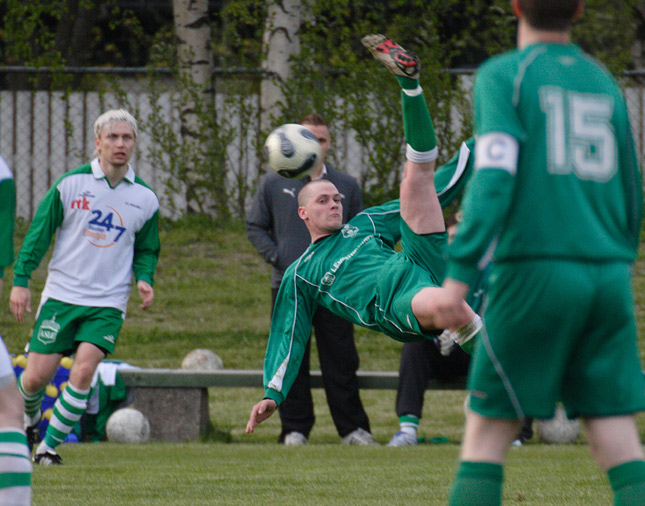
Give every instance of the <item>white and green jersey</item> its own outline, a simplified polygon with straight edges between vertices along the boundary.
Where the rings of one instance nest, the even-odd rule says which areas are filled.
[[[51,298],[70,304],[97,307],[112,307],[125,311],[132,283],[133,272],[137,281],[144,280],[152,285],[160,248],[158,233],[158,220],[159,202],[154,192],[135,175],[131,166],[124,180],[112,189],[97,160],[62,175],[51,188],[40,203],[14,266],[14,285],[27,286],[31,273],[38,266],[48,249],[55,233],[56,238],[47,278],[41,301]]]
[[[15,210],[15,188],[13,174],[4,159],[0,156],[0,279],[2,279],[4,274],[4,269],[13,263],[14,257],[14,246],[13,241]]]
[[[464,202],[464,221],[450,249],[451,260],[448,276],[469,283],[477,277],[477,269],[492,256],[496,263],[528,259],[560,259],[576,261],[633,261],[638,247],[642,205],[641,179],[626,107],[620,88],[610,74],[574,44],[543,44],[533,45],[492,58],[481,67],[475,80],[474,105],[477,140],[474,176]]]
[[[264,365],[265,395],[280,404],[286,397],[300,368],[304,352],[310,336],[313,316],[318,307],[324,307],[336,315],[363,327],[381,332],[400,341],[413,341],[431,337],[423,333],[411,311],[410,300],[423,287],[440,285],[445,265],[445,257],[428,252],[427,269],[410,261],[394,248],[401,237],[402,224],[399,201],[395,200],[383,205],[369,208],[353,218],[339,231],[316,241],[285,271],[275,303]],[[435,181],[440,202],[444,207],[457,197],[472,172],[471,140],[463,144],[458,154],[448,163],[437,170]],[[405,302],[400,305],[396,298]]]

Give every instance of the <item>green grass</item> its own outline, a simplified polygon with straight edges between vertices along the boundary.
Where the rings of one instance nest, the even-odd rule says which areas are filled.
[[[351,447],[327,444],[298,447],[284,447],[273,444],[221,444],[217,445],[156,443],[137,446],[102,443],[64,446],[65,465],[58,468],[37,468],[34,477],[34,505],[67,506],[71,504],[110,505],[246,505],[251,504],[312,505],[378,505],[411,504],[444,505],[457,460],[458,448],[454,445],[421,445],[415,448]],[[583,444],[560,447],[536,445],[512,450],[507,468],[504,495],[505,503],[540,506],[585,505],[606,505],[612,503],[605,477],[595,468]]]
[[[202,442],[175,444],[115,445],[110,443],[65,445],[60,450],[66,464],[60,468],[36,468],[34,476],[34,505],[106,504],[175,505],[272,503],[289,504],[443,504],[456,465],[463,426],[463,391],[427,391],[420,435],[428,440],[416,448],[352,448],[340,445],[322,390],[314,390],[316,422],[308,447],[286,448],[276,445],[280,424],[277,415],[260,426],[252,436],[243,434],[250,407],[263,396],[260,388],[211,388],[208,394],[213,432]],[[268,334],[270,301],[270,269],[248,243],[241,223],[221,226],[194,216],[176,224],[162,224],[162,252],[155,283],[155,304],[147,313],[138,310],[138,295],[133,292],[127,318],[117,344],[115,357],[141,367],[179,367],[184,356],[194,348],[208,348],[220,355],[226,368],[261,369]],[[579,445],[551,446],[539,444],[536,438],[522,448],[512,450],[505,473],[505,504],[554,505],[611,504],[611,496],[604,475],[597,470],[581,437]],[[363,370],[398,370],[401,344],[380,334],[357,328],[356,339]],[[360,392],[377,442],[386,443],[399,425],[394,411],[395,391],[367,391]],[[7,310],[11,274],[8,270],[0,308],[0,328],[11,353],[21,353],[33,323],[33,314],[22,324],[15,323]],[[641,355],[645,348],[645,263],[641,257],[635,268],[635,287]],[[34,275],[32,285],[34,312],[46,274],[46,260]],[[645,415],[639,416],[640,437],[645,437]],[[448,444],[431,444],[432,438],[447,438]],[[319,369],[316,353],[312,352],[312,369]],[[22,242],[21,229],[15,244]]]

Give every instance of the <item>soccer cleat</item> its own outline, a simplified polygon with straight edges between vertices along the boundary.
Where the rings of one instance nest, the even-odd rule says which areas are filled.
[[[367,48],[375,59],[383,63],[389,71],[398,76],[407,77],[413,79],[419,79],[420,71],[420,63],[418,58],[411,52],[403,48],[395,42],[381,34],[373,34],[364,36],[361,40],[362,44]]]
[[[30,419],[26,414],[24,420],[24,428],[26,435],[29,449],[30,453],[32,452],[34,447],[40,442],[39,428],[40,416],[40,410],[37,417],[35,417],[36,422],[34,424],[33,422],[34,419]],[[31,422],[33,424],[29,425]]]
[[[39,426],[37,425],[26,427],[25,431],[27,438],[28,446],[30,454],[32,452],[35,445],[39,443]]]
[[[301,433],[293,431],[285,435],[283,442],[284,445],[289,446],[299,446],[303,445],[307,443],[307,438]]]
[[[417,437],[411,434],[404,432],[400,431],[395,433],[390,441],[387,446],[390,447],[395,447],[413,445],[417,445],[418,441]]]
[[[35,453],[33,460],[35,464],[45,466],[62,465],[62,459],[59,454],[53,451],[49,450],[43,453]]]
[[[525,418],[519,433],[517,437],[517,441],[518,441],[522,444],[533,438],[534,433],[533,430],[533,418]]]
[[[342,438],[342,443],[349,445],[377,445],[379,444],[375,441],[370,433],[361,428],[358,428],[352,432]]]

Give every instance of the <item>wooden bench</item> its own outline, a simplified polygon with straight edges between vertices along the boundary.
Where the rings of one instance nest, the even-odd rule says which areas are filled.
[[[201,371],[177,369],[126,369],[118,371],[126,386],[131,390],[134,407],[141,411],[148,419],[151,427],[150,439],[158,441],[180,441],[195,440],[206,433],[210,422],[209,411],[208,388],[213,387],[233,388],[238,387],[248,387],[263,388],[263,372],[259,370],[238,370],[224,369],[213,371]],[[359,371],[357,375],[360,389],[398,389],[398,372],[379,372]],[[459,390],[465,388],[465,378],[458,378],[450,381],[431,380],[427,389],[442,390]],[[321,371],[311,371],[311,388],[323,388]]]

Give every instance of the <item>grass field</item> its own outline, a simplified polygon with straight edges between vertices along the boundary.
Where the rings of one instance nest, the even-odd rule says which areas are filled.
[[[102,443],[95,444],[68,445],[63,449],[67,462],[59,468],[37,468],[34,478],[34,505],[65,506],[80,504],[101,505],[224,505],[273,504],[298,506],[307,505],[385,505],[408,504],[444,505],[459,450],[456,445],[423,445],[413,448],[349,447],[332,444],[311,445],[303,447],[284,447],[273,444],[147,444],[136,447]],[[511,451],[506,474],[505,503],[538,506],[584,505],[589,506],[611,504],[611,497],[605,478],[595,467],[583,445],[556,446],[533,445]]]
[[[187,444],[151,443],[143,445],[67,444],[60,449],[66,464],[60,468],[36,468],[34,479],[34,505],[106,505],[129,504],[145,505],[278,503],[283,504],[443,504],[457,461],[463,421],[464,391],[428,391],[419,434],[427,440],[416,448],[342,447],[321,391],[314,391],[317,421],[307,447],[289,449],[276,444],[280,421],[274,416],[248,437],[243,430],[251,407],[262,395],[261,389],[211,389],[209,394],[213,433],[204,441]],[[117,345],[115,357],[141,367],[179,367],[183,356],[194,348],[210,348],[221,356],[226,368],[261,369],[266,344],[270,305],[269,270],[247,241],[241,224],[219,225],[195,217],[175,224],[162,224],[162,251],[155,287],[155,305],[145,314],[138,309],[138,296],[133,294],[127,319]],[[556,505],[604,505],[612,503],[605,476],[595,468],[582,437],[577,445],[544,446],[535,439],[512,451],[506,471],[505,504]],[[357,340],[362,370],[397,370],[401,344],[379,334],[357,328]],[[376,440],[385,444],[397,429],[393,391],[363,391],[362,396]],[[8,270],[0,308],[0,329],[11,352],[19,354],[27,341],[33,316],[20,326],[8,314],[8,296],[12,275]],[[635,286],[642,355],[645,348],[645,264],[641,258],[636,266]],[[32,281],[34,311],[46,273],[45,261]],[[639,417],[640,436],[645,437],[645,417]],[[318,369],[316,353],[312,353],[312,369]],[[15,245],[21,245],[21,227]]]

